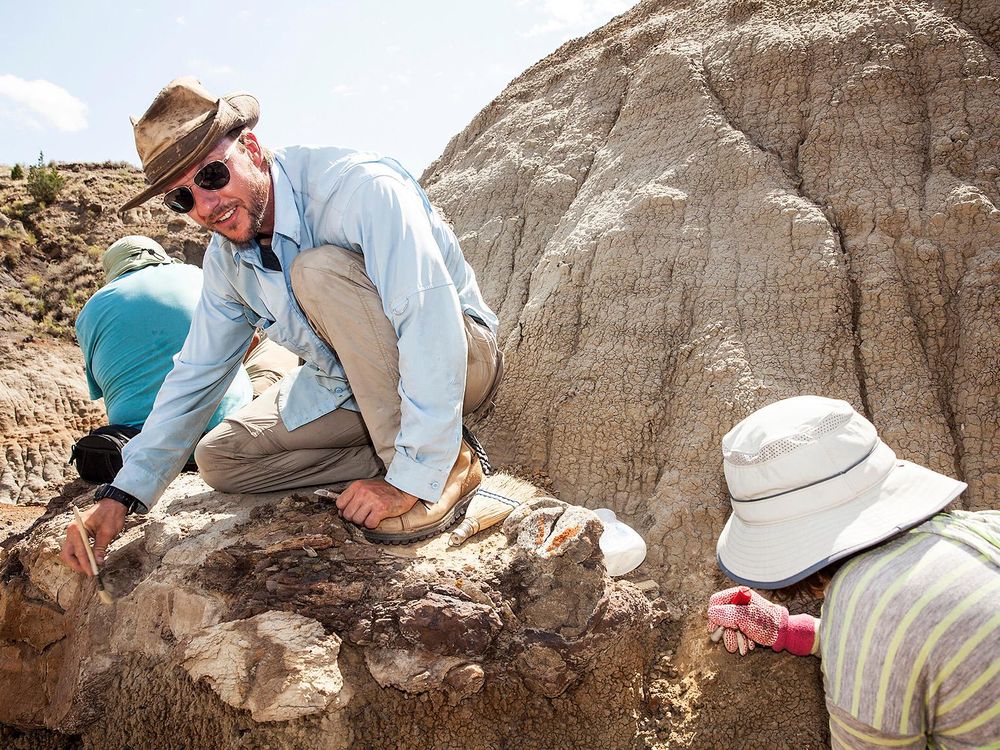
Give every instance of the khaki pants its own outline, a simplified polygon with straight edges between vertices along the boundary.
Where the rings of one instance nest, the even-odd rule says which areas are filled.
[[[321,484],[332,485],[380,475],[395,455],[394,443],[400,427],[399,370],[396,331],[383,313],[380,297],[365,272],[361,255],[338,247],[326,246],[305,251],[297,257],[291,269],[292,291],[315,331],[336,351],[343,366],[361,414],[340,408],[290,432],[283,426],[276,404],[279,386],[272,386],[254,401],[222,422],[201,440],[194,454],[204,481],[220,491],[245,493],[268,492]],[[468,352],[467,373],[463,413],[469,414],[490,403],[502,376],[502,357],[493,334],[485,327],[464,315]]]
[[[258,397],[266,390],[298,365],[298,357],[293,353],[275,343],[265,338],[260,340],[245,358],[243,363],[252,385],[254,398]]]

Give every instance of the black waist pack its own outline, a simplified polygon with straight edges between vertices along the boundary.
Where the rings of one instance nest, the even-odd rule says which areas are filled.
[[[122,450],[129,440],[139,434],[140,429],[124,425],[108,425],[96,429],[79,439],[72,447],[69,463],[74,463],[82,479],[94,483],[111,482],[123,465]]]

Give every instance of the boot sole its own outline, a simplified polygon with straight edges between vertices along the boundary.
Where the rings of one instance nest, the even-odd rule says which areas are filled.
[[[401,545],[420,541],[445,532],[458,523],[464,518],[469,505],[479,488],[478,486],[461,499],[440,521],[433,525],[420,530],[398,534],[380,533],[375,530],[363,528],[362,533],[367,540],[376,544]]]

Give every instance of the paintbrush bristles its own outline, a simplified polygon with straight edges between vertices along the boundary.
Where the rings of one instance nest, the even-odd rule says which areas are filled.
[[[466,517],[449,537],[449,546],[459,546],[471,536],[504,520],[516,507],[541,495],[540,490],[531,484],[505,473],[497,473],[486,478],[482,485],[473,498],[466,512]]]
[[[482,484],[482,488],[489,491],[509,498],[520,504],[527,502],[535,498],[544,496],[543,492],[531,483],[513,476],[504,472],[497,472],[485,478]]]
[[[466,513],[466,517],[450,536],[449,541],[449,546],[459,546],[469,537],[504,520],[520,503],[500,495],[495,495],[491,492],[480,489],[470,503]]]

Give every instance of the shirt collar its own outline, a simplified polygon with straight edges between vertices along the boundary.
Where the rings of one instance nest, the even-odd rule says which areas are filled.
[[[274,232],[282,235],[292,240],[297,246],[300,242],[300,217],[291,183],[279,161],[276,157],[271,167],[272,182],[274,193]]]

